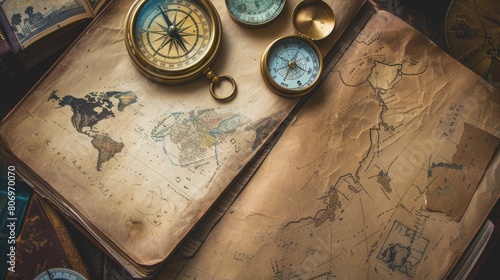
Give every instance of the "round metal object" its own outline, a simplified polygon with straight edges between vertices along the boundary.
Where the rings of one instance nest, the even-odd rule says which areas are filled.
[[[125,40],[127,50],[135,66],[143,75],[152,80],[167,85],[178,85],[187,83],[206,73],[211,73],[211,82],[214,76],[217,77],[210,68],[219,52],[221,44],[222,30],[220,18],[213,4],[208,0],[137,0],[132,5],[127,15],[125,23]],[[235,90],[228,95],[235,95]]]
[[[34,280],[52,280],[56,279],[61,280],[83,280],[87,279],[84,276],[77,272],[69,269],[63,268],[55,268],[44,271],[35,277]]]
[[[270,44],[263,54],[261,61],[261,71],[263,78],[267,85],[273,92],[286,97],[295,97],[302,96],[310,92],[320,82],[320,75],[323,68],[323,62],[321,54],[316,45],[310,40],[301,36],[294,35],[279,38]]]
[[[261,60],[261,73],[266,84],[273,92],[286,97],[297,97],[302,96],[310,92],[319,84],[321,74],[323,70],[323,61],[321,52],[312,40],[320,40],[325,38],[333,31],[335,24],[335,16],[330,6],[321,0],[304,0],[297,5],[294,9],[292,18],[294,27],[299,35],[292,35],[279,38],[270,44],[263,54]]]
[[[335,24],[335,16],[330,6],[322,0],[304,0],[295,7],[292,18],[294,27],[299,34],[312,40],[320,40],[326,38],[333,31]]]
[[[285,0],[225,0],[231,18],[236,22],[244,26],[253,28],[258,27],[262,27],[267,25],[276,19],[283,9],[285,5]]]

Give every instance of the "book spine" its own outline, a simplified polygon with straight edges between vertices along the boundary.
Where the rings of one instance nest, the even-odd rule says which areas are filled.
[[[0,28],[3,32],[6,40],[10,45],[11,50],[14,54],[18,53],[21,49],[21,45],[16,36],[12,28],[8,18],[6,16],[1,5],[0,6]]]
[[[0,78],[6,79],[13,78],[17,75],[15,74],[21,70],[21,69],[15,58],[15,55],[3,31],[0,28]]]
[[[1,29],[0,32],[0,57],[2,57],[9,54],[13,54],[13,52],[9,44],[3,31]]]

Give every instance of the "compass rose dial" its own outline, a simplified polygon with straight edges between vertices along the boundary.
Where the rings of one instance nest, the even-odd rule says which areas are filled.
[[[164,2],[160,4],[152,2],[146,4],[139,14],[133,33],[139,50],[144,58],[160,68],[167,69],[183,69],[199,62],[209,50],[210,41],[214,40],[209,27],[211,23],[208,15],[193,2],[188,2],[180,1]]]
[[[285,4],[285,0],[226,0],[226,5],[229,11],[232,18],[238,23],[248,27],[261,27],[266,25],[273,21],[281,12]]]
[[[272,43],[263,55],[261,63],[261,68],[264,79],[273,91],[279,94],[291,97],[304,95],[314,88],[318,84],[322,67],[322,58],[319,51],[315,45],[307,39],[300,36],[287,36],[279,39]]]
[[[236,92],[236,84],[233,78],[227,74],[216,75],[211,68],[220,50],[222,34],[222,23],[215,7],[210,0],[137,0],[132,4],[125,21],[125,41],[127,50],[134,64],[141,74],[154,81],[167,85],[180,85],[190,82],[203,75],[210,80],[209,93],[219,101],[227,101],[232,99]],[[230,82],[232,87],[229,93],[221,94],[215,92],[214,85],[223,79]]]

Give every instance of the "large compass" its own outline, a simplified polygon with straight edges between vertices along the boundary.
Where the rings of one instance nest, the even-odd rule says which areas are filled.
[[[184,84],[193,80],[204,74],[211,81],[210,90],[213,97],[220,100],[230,99],[234,95],[236,86],[232,78],[226,75],[216,76],[210,67],[214,61],[220,49],[222,32],[221,22],[216,10],[209,0],[137,0],[132,6],[127,16],[125,24],[125,36],[127,49],[136,67],[147,77],[157,82],[169,85],[175,85]],[[230,80],[233,86],[232,91],[228,94],[221,96],[214,93],[213,86],[222,77]]]

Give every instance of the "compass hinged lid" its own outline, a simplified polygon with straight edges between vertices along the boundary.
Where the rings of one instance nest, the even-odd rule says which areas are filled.
[[[325,2],[321,0],[304,0],[297,5],[294,9],[292,19],[295,30],[301,35],[312,40],[320,40],[326,38],[333,31],[335,24],[335,16],[330,6]]]

